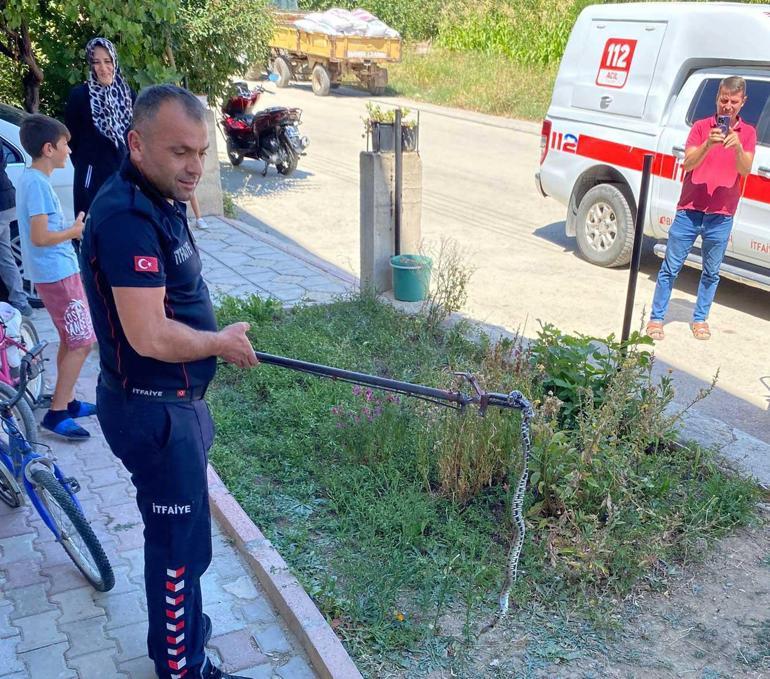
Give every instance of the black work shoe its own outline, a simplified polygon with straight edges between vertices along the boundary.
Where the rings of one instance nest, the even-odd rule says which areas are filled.
[[[246,677],[241,675],[237,675],[226,673],[214,666],[207,657],[201,669],[201,679],[249,679]]]

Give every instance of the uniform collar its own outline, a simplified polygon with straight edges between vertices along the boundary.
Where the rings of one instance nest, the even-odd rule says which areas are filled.
[[[157,188],[146,179],[135,165],[131,162],[130,157],[126,157],[123,162],[120,172],[127,180],[136,185],[139,190],[158,208],[169,214],[174,214],[178,211],[185,212],[183,204],[175,200],[171,203],[159,192]]]

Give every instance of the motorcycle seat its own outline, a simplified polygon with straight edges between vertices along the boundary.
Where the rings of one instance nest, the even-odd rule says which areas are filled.
[[[253,122],[254,116],[253,114],[241,114],[243,113],[231,116],[234,120],[238,120],[250,126]]]

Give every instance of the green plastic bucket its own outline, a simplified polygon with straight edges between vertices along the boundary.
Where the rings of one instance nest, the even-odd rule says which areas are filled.
[[[429,290],[432,261],[428,256],[403,254],[391,257],[390,262],[393,272],[393,287],[395,300],[412,302],[425,300]]]

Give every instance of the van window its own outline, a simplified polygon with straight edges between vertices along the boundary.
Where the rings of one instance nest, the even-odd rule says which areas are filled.
[[[20,163],[24,164],[24,159],[20,152],[11,145],[4,139],[0,138],[0,147],[5,158],[6,164],[8,165]]]
[[[741,117],[748,123],[757,128],[757,142],[764,145],[770,145],[770,81],[747,79],[747,100],[741,112]],[[716,99],[721,78],[708,78],[701,83],[694,97],[687,114],[686,121],[690,126],[697,120],[714,115]]]

